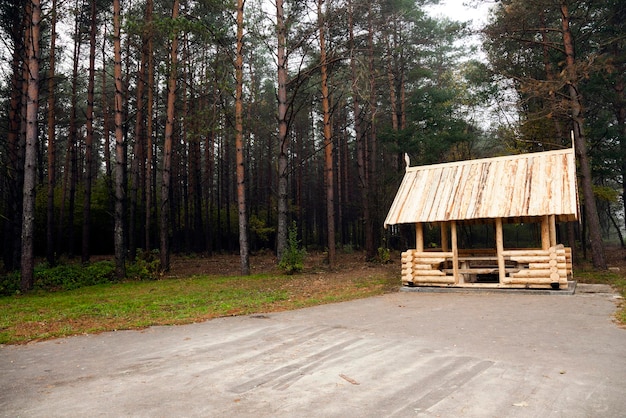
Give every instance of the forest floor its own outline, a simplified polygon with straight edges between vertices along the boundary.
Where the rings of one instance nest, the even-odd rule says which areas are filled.
[[[326,253],[316,252],[308,253],[305,259],[305,266],[303,271],[296,276],[304,278],[302,279],[323,277],[325,281],[331,282],[335,281],[344,282],[360,277],[364,274],[397,275],[399,279],[401,269],[400,252],[392,251],[390,255],[390,259],[388,263],[367,262],[363,252],[353,252],[349,253],[337,252],[336,268],[330,269],[327,262],[327,257]],[[238,254],[214,254],[212,255],[197,255],[191,256],[173,255],[171,261],[171,269],[164,277],[171,278],[180,278],[198,275],[219,276],[237,276],[241,273],[240,258]],[[284,274],[278,267],[275,255],[270,251],[264,251],[250,256],[250,266],[251,274]],[[606,249],[607,264],[611,270],[626,277],[626,249],[616,245],[609,245]],[[589,272],[593,271],[593,267],[589,261],[575,266],[575,269]]]
[[[303,271],[294,275],[295,280],[301,287],[314,286],[318,289],[323,286],[335,287],[352,285],[353,280],[357,280],[365,276],[398,277],[397,285],[400,286],[400,276],[401,268],[399,252],[391,252],[390,260],[386,263],[366,261],[364,252],[355,252],[349,253],[337,252],[335,267],[331,269],[327,263],[327,253],[311,252],[305,256]],[[240,256],[236,254],[215,254],[208,256],[173,256],[171,260],[171,268],[164,278],[180,278],[203,275],[212,276],[238,276],[241,272]],[[250,274],[284,275],[278,267],[275,255],[269,251],[265,251],[250,256]]]

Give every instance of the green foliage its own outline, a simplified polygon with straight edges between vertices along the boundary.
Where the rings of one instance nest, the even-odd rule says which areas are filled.
[[[133,263],[126,266],[126,275],[128,279],[135,280],[153,280],[158,278],[161,270],[160,267],[160,260],[158,257],[158,251],[154,251],[150,253],[143,252],[145,253],[140,252]]]
[[[383,264],[389,263],[391,259],[390,254],[390,249],[385,247],[379,247],[377,251],[377,261]]]
[[[0,275],[0,295],[10,295],[19,294],[20,290],[20,276],[18,272],[14,272],[4,275]]]
[[[341,251],[345,254],[353,254],[355,251],[354,245],[351,243],[346,243],[348,244],[344,244],[341,248]]]
[[[619,192],[612,187],[602,186],[593,186],[594,195],[599,199],[611,203],[615,203],[619,201]]]
[[[273,233],[275,232],[275,228],[270,226],[268,227],[265,222],[258,217],[254,215],[252,215],[249,220],[249,227],[251,235],[251,239],[252,247],[256,249],[261,248],[269,248],[271,239]]]
[[[75,263],[64,263],[51,267],[46,263],[37,265],[34,272],[35,278],[34,289],[42,291],[66,291],[101,284],[118,282],[115,272],[115,265],[113,261],[99,261],[86,265]],[[142,255],[126,268],[127,274],[126,278],[130,280],[153,280],[159,277],[159,270],[160,264],[159,259],[152,255],[148,257]],[[0,295],[12,295],[19,294],[20,278],[20,273],[16,271],[0,276]]]
[[[304,258],[306,254],[305,250],[300,248],[300,243],[297,237],[297,231],[296,224],[294,221],[288,231],[288,237],[287,246],[278,265],[286,274],[293,274],[301,271],[304,267]]]
[[[115,267],[113,262],[109,261],[100,261],[88,265],[74,264],[60,264],[54,267],[50,267],[46,264],[41,264],[35,267],[35,288],[48,291],[57,290],[69,290],[92,285],[107,283],[115,281]]]

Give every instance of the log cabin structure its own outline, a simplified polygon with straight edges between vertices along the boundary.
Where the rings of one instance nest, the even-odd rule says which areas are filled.
[[[574,148],[560,150],[464,161],[425,166],[409,167],[408,156],[405,175],[383,225],[415,224],[416,248],[402,252],[402,281],[404,286],[429,286],[567,289],[572,273],[571,249],[557,243],[557,223],[578,220],[578,202]],[[503,224],[540,224],[540,248],[505,248]],[[495,230],[493,246],[489,248],[458,248],[458,227],[475,224],[492,225]],[[425,225],[440,227],[440,248],[424,248],[424,229]]]

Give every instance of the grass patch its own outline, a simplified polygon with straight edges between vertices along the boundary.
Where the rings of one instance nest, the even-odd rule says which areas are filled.
[[[54,292],[39,292],[23,295],[0,297],[0,344],[13,344],[64,336],[125,329],[137,329],[153,325],[167,325],[191,323],[218,317],[287,310],[327,303],[343,301],[381,294],[397,288],[399,281],[397,277],[376,275],[356,279],[334,280],[330,278],[302,275],[274,275],[260,274],[246,277],[234,276],[227,277],[197,276],[187,278],[102,284],[77,289]]]
[[[622,325],[626,325],[626,303],[623,302],[626,298],[626,273],[622,272],[585,270],[580,271],[576,271],[574,275],[575,279],[580,283],[597,284],[606,284],[612,287],[624,298],[620,304],[616,313],[615,316],[618,322]]]

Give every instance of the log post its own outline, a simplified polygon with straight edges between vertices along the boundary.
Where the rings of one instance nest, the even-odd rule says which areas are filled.
[[[546,216],[542,216],[541,227],[541,238],[542,248],[545,252],[546,251],[550,248],[550,228],[549,215],[544,215]]]
[[[418,222],[415,229],[416,235],[416,250],[419,252],[423,252],[424,250],[423,228],[423,224],[419,222]]]
[[[550,243],[550,247],[553,247],[557,245],[556,232],[556,216],[554,215],[549,215],[549,229]]]
[[[504,246],[503,231],[502,218],[496,218],[495,222],[496,236],[496,249],[498,265],[499,277],[499,282],[504,283],[506,276],[504,254],[503,256]]]
[[[451,221],[450,225],[451,229],[451,241],[453,257],[453,272],[454,280],[455,284],[464,283],[463,277],[460,277],[459,270],[459,256],[458,251],[457,232],[457,228],[456,221]]]
[[[448,230],[447,226],[448,226],[447,222],[443,222],[440,224],[441,234],[441,247],[443,252],[448,252],[449,250]]]

